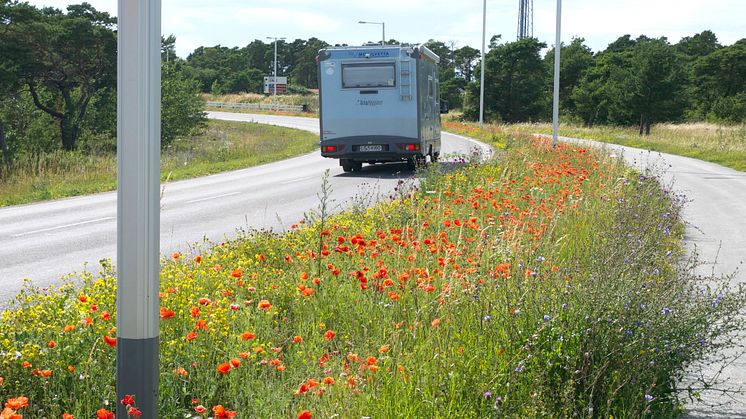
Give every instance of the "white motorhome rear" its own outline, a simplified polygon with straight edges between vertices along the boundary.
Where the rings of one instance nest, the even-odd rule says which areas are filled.
[[[332,47],[319,51],[320,125],[321,156],[340,159],[340,164],[345,171],[360,170],[363,162],[372,163],[398,161],[408,161],[413,163],[428,156],[434,161],[439,157],[441,143],[438,68],[439,57],[423,46],[364,46],[360,47]]]

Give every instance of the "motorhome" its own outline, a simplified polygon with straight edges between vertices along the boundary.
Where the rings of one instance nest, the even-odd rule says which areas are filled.
[[[424,46],[376,46],[330,47],[319,51],[320,146],[322,157],[337,158],[345,172],[361,170],[363,163],[401,162],[436,161],[440,155],[441,145],[440,109],[438,69],[439,57]]]

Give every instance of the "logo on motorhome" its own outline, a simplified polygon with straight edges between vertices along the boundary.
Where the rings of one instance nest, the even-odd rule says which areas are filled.
[[[357,101],[358,105],[363,106],[379,106],[383,104],[383,100],[378,100],[362,99],[358,99]]]
[[[364,51],[354,51],[353,56],[357,58],[383,57],[388,57],[392,56],[392,51],[386,50],[366,50],[368,51],[362,50]]]

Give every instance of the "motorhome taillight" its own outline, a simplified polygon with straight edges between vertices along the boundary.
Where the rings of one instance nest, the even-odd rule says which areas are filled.
[[[405,149],[408,151],[419,151],[420,149],[420,145],[418,144],[406,144],[406,145]]]
[[[325,152],[337,152],[338,150],[337,146],[331,145],[327,145],[329,146],[322,146],[322,151]]]

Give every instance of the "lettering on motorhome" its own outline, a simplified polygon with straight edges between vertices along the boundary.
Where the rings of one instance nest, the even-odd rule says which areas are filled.
[[[358,105],[363,106],[379,106],[383,104],[383,100],[376,100],[362,99],[358,99],[357,101]]]

